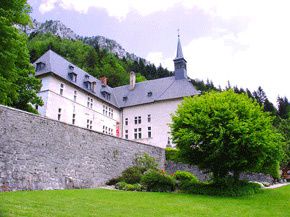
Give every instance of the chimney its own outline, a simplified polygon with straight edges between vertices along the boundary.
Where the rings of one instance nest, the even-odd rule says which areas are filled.
[[[104,76],[100,78],[100,79],[102,86],[107,86],[108,78]]]
[[[130,74],[130,90],[133,90],[135,87],[136,81],[136,77],[135,72],[131,71]]]

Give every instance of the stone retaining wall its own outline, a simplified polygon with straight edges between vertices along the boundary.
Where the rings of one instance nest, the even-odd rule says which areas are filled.
[[[210,179],[210,175],[205,173],[202,171],[196,166],[180,163],[176,163],[171,161],[166,161],[165,164],[165,169],[168,173],[172,174],[176,172],[177,170],[181,170],[190,172],[196,176],[200,181],[205,181]],[[241,180],[255,181],[260,182],[265,182],[271,184],[275,181],[274,180],[270,175],[266,175],[261,173],[248,173],[246,174],[241,174],[240,177]]]
[[[155,158],[162,168],[164,167],[165,154],[163,149],[110,136],[100,133],[56,121],[0,105],[0,191],[13,190],[32,190],[78,188],[92,188],[103,184],[108,180],[119,175],[126,168],[131,165],[136,156],[145,153],[147,153]]]

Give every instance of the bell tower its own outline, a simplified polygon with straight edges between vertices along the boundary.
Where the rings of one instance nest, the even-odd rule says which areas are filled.
[[[187,62],[184,58],[183,55],[182,48],[180,40],[180,36],[178,32],[178,36],[177,51],[176,58],[172,61],[174,61],[174,70],[175,78],[176,80],[183,79],[187,79]]]

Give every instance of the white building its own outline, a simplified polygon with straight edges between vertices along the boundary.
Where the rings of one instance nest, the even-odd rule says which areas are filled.
[[[114,88],[107,85],[107,79],[104,77],[99,80],[93,77],[54,52],[49,50],[34,63],[36,67],[36,76],[42,80],[42,87],[39,93],[44,102],[43,106],[38,108],[40,115],[67,123],[86,128],[125,139],[134,140],[145,143],[164,148],[171,144],[169,123],[171,122],[171,115],[176,111],[178,104],[182,101],[183,97],[195,95],[199,93],[187,79],[186,65],[186,61],[183,56],[179,38],[178,37],[177,55],[174,60],[175,70],[175,76],[136,83],[134,71],[130,73],[130,84]]]

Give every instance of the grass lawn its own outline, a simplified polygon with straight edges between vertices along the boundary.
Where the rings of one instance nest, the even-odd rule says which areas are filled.
[[[0,193],[0,217],[19,217],[23,216],[28,217],[63,217],[72,216],[76,217],[87,216],[124,216],[128,217],[133,216],[148,216],[152,217],[163,216],[174,216],[178,217],[199,216],[229,216],[233,217],[242,216],[251,216],[255,217],[262,216],[279,217],[277,216],[285,217],[290,216],[290,185],[276,189],[265,190],[261,193],[253,196],[234,198],[169,193],[127,192],[97,189],[69,190],[42,191],[18,192],[10,192]]]

